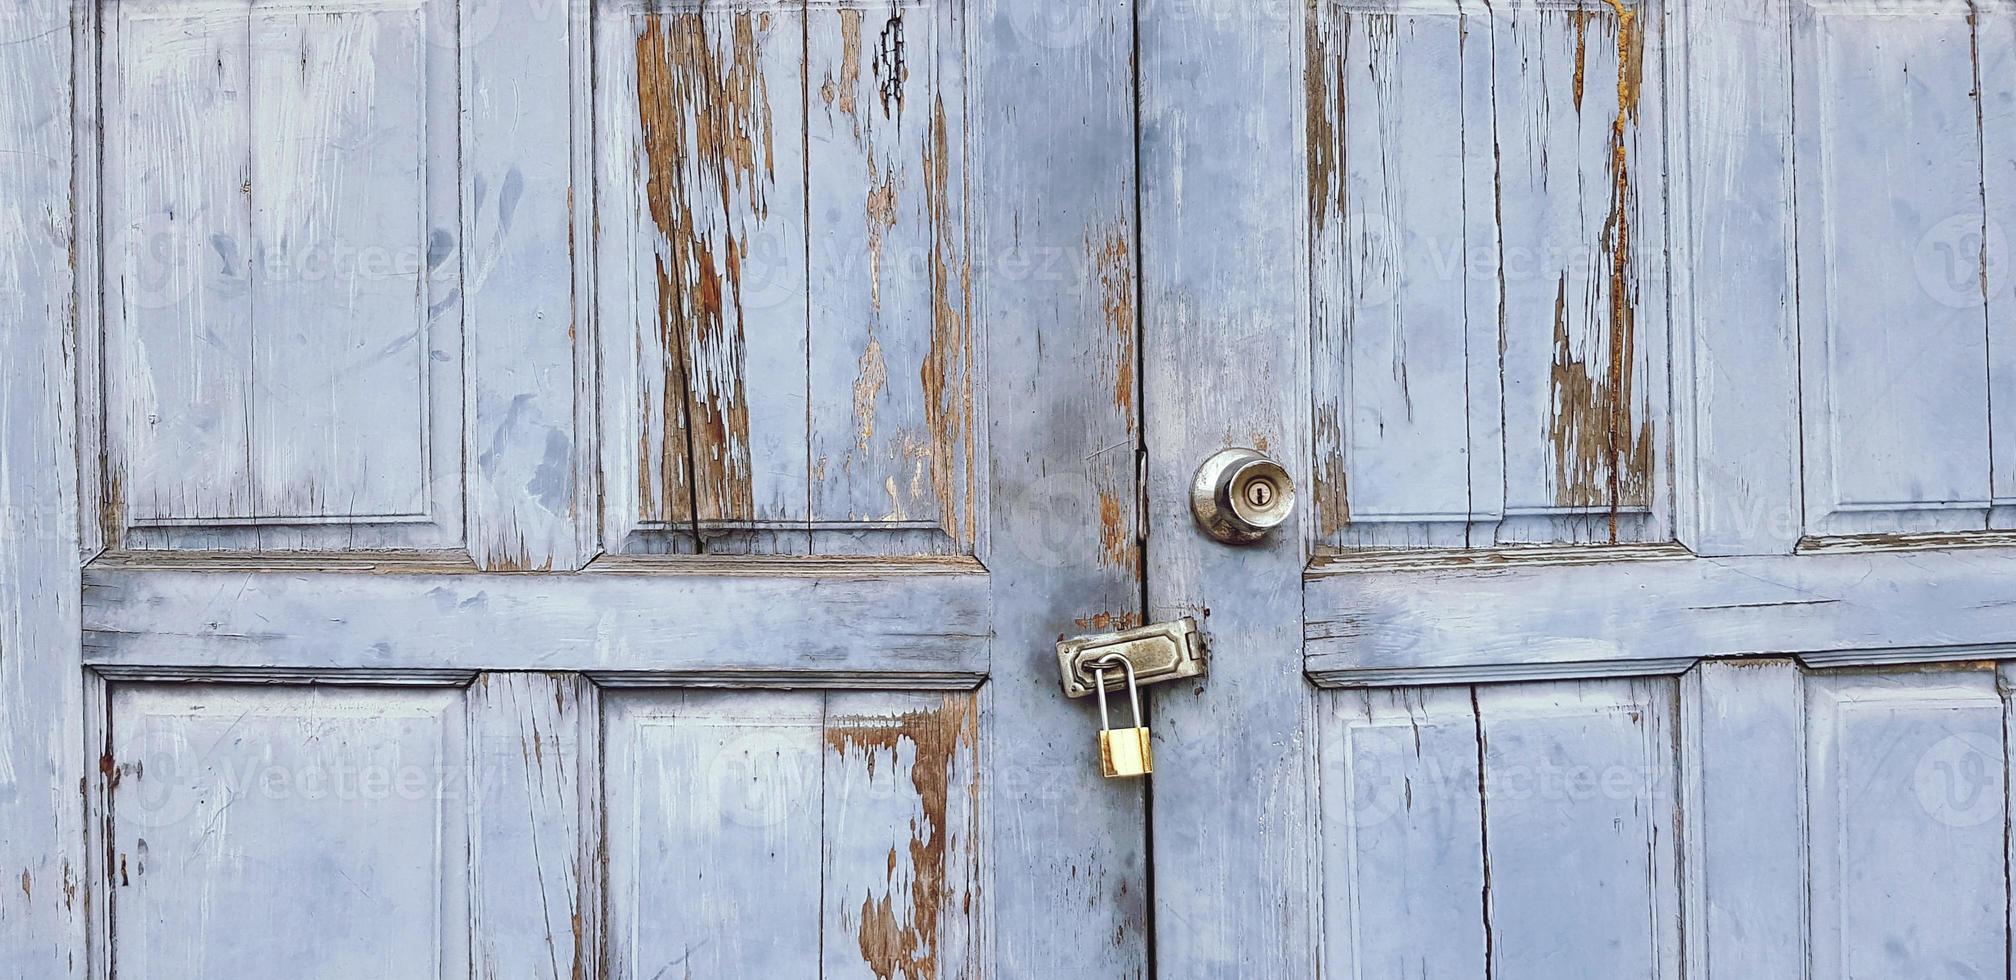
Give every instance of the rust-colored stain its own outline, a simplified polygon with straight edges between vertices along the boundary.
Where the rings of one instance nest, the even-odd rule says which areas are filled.
[[[908,777],[921,809],[921,819],[913,820],[907,849],[908,867],[903,869],[903,855],[892,849],[887,863],[887,891],[879,895],[871,892],[861,899],[857,940],[862,958],[879,980],[937,980],[941,958],[940,916],[957,900],[959,909],[970,909],[978,838],[975,827],[960,827],[964,850],[954,851],[949,818],[955,775],[967,781],[968,811],[977,820],[978,781],[972,772],[978,732],[975,704],[971,694],[948,695],[942,708],[914,711],[894,717],[839,718],[825,733],[829,747],[844,757],[853,752],[866,759],[871,780],[878,764],[898,758],[905,742],[915,749]],[[965,893],[951,895],[955,875]],[[903,870],[908,870],[907,890],[900,887]]]
[[[1104,632],[1120,632],[1136,628],[1142,625],[1142,616],[1135,612],[1125,612],[1117,614],[1109,612],[1100,612],[1091,616],[1078,618],[1073,622],[1081,630]]]
[[[725,51],[712,35],[725,29],[721,19],[687,13],[650,15],[635,47],[639,115],[647,173],[646,198],[650,216],[662,237],[657,256],[657,336],[668,360],[661,404],[642,406],[664,420],[664,445],[639,447],[648,465],[640,469],[640,499],[646,520],[743,519],[753,516],[741,268],[755,229],[739,226],[731,216],[742,210],[759,222],[768,215],[768,190],[775,182],[773,135],[768,83],[760,69],[756,18],[744,11],[727,18]]]
[[[1610,539],[1617,540],[1620,509],[1643,499],[1654,463],[1650,422],[1635,419],[1636,299],[1632,271],[1631,209],[1635,198],[1630,169],[1630,138],[1640,105],[1643,33],[1635,12],[1619,0],[1605,0],[1616,16],[1617,106],[1611,125],[1609,171],[1610,207],[1601,238],[1606,265],[1603,276],[1609,323],[1608,344],[1601,363],[1576,351],[1568,332],[1565,275],[1557,292],[1552,375],[1553,411],[1549,432],[1556,463],[1555,485],[1557,502],[1565,506],[1608,507]],[[1578,53],[1586,21],[1577,17]],[[1577,88],[1579,105],[1582,73],[1578,55]]]
[[[1098,495],[1102,562],[1117,568],[1133,570],[1138,562],[1134,536],[1131,532],[1125,504],[1113,494],[1102,490]]]
[[[1089,242],[1101,291],[1101,306],[1115,345],[1111,363],[1111,382],[1114,404],[1126,420],[1130,433],[1137,427],[1135,400],[1138,350],[1135,302],[1135,277],[1129,239],[1130,230],[1124,220],[1108,230],[1103,240]]]
[[[928,264],[932,313],[929,351],[920,371],[927,429],[931,437],[930,473],[946,531],[957,541],[970,544],[974,539],[977,505],[975,464],[974,380],[972,376],[973,335],[970,317],[971,265],[963,247],[962,220],[966,191],[963,172],[959,184],[952,183],[949,125],[942,96],[934,100],[924,161],[926,210],[930,237]]]

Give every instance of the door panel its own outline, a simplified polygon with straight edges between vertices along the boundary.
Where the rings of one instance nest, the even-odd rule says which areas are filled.
[[[975,472],[981,452],[974,386],[979,373],[971,310],[965,3],[892,4],[756,3],[665,8],[637,3],[604,4],[598,11],[603,236],[600,256],[604,331],[607,516],[611,552],[693,551],[695,529],[711,551],[972,554],[984,500]]]
[[[1395,546],[1475,547],[1534,542],[1671,540],[1669,354],[1665,324],[1663,83],[1659,72],[1646,70],[1646,51],[1659,51],[1663,10],[1659,4],[1531,3],[1468,10],[1458,2],[1312,4],[1307,98],[1309,189],[1315,532],[1318,551]]]
[[[1795,85],[1800,227],[1800,310],[1808,534],[1822,536],[1982,529],[2010,487],[1992,453],[1991,431],[2009,431],[1990,389],[2009,390],[2010,378],[1997,370],[2007,360],[2008,330],[1993,314],[2007,309],[2002,210],[1991,216],[1988,201],[2007,206],[2003,163],[2012,157],[2004,118],[1989,118],[1979,85],[2005,86],[2010,52],[2007,11],[1937,3],[1881,7],[1808,1],[1794,7]],[[1893,331],[1899,322],[1912,324],[1909,340]],[[1992,526],[2006,526],[2007,515],[1994,514]]]
[[[1820,676],[1807,681],[1809,871],[1813,905],[1811,946],[1813,975],[1854,977],[1954,972],[1990,975],[2006,969],[2009,882],[1998,862],[2008,842],[2006,708],[1993,667],[1922,673]]]
[[[1328,969],[1344,976],[1679,976],[1674,723],[1677,687],[1664,679],[1325,692],[1321,695],[1323,814],[1325,833],[1325,941]]]
[[[1347,976],[1679,976],[1684,959],[1691,975],[1876,977],[1992,973],[2003,964],[2009,888],[1998,863],[2007,841],[2008,700],[1993,664],[1944,664],[1910,669],[1805,671],[1785,661],[1703,663],[1683,678],[1328,691],[1321,694],[1325,953],[1328,971]]]
[[[301,548],[446,548],[461,542],[462,482],[459,478],[463,367],[457,262],[455,10],[447,2],[366,4],[348,8],[201,6],[175,0],[127,0],[106,6],[102,36],[104,137],[103,220],[107,234],[104,409],[107,524],[124,547],[255,550]]]
[[[634,691],[606,699],[612,966],[619,975],[644,977],[690,969],[698,976],[961,976],[979,964],[977,707],[974,694]]]
[[[109,737],[117,749],[109,783],[110,876],[118,889],[112,968],[125,976],[205,978],[258,962],[261,970],[299,977],[452,976],[468,971],[467,825],[462,804],[468,765],[463,693],[444,689],[247,688],[212,685],[120,685],[111,687]]]

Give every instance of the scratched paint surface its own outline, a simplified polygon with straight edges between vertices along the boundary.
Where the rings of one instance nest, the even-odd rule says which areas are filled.
[[[455,470],[460,416],[453,169],[430,164],[452,155],[455,117],[453,63],[432,40],[448,28],[440,1],[329,11],[270,6],[255,12],[130,0],[107,8],[103,201],[107,228],[104,421],[107,536],[130,547],[443,547],[459,541],[461,504]]]
[[[631,693],[611,699],[607,711],[611,967],[618,976],[789,976],[923,980],[964,976],[980,968],[979,947],[977,719],[973,694],[691,692]]]
[[[1315,317],[1312,369],[1318,542],[1327,547],[1399,546],[1488,547],[1496,544],[1661,540],[1670,533],[1665,442],[1667,337],[1663,300],[1663,174],[1658,71],[1646,65],[1647,44],[1656,46],[1658,5],[1587,0],[1477,8],[1452,2],[1322,5],[1310,24],[1307,128]]]
[[[976,346],[968,298],[965,64],[960,3],[655,7],[611,5],[601,17],[603,296],[608,517],[613,547],[624,550],[971,552],[978,533]]]
[[[1325,835],[1326,976],[1680,977],[1677,756],[1674,739],[1677,685],[1664,678],[1325,692],[1319,717]]]
[[[177,545],[168,527],[341,524],[376,528],[340,539],[358,547],[440,547],[458,536],[459,320],[453,314],[456,226],[453,158],[455,83],[444,0],[331,10],[286,4],[231,8],[126,0],[106,7],[105,59],[106,415],[110,526],[133,531],[132,546]],[[278,533],[239,541],[261,547],[307,546],[313,541]],[[191,531],[183,546],[219,545]]]
[[[115,688],[111,704],[111,746],[103,766],[111,803],[106,883],[116,924],[111,968],[122,976],[193,979],[237,974],[253,962],[272,975],[333,980],[366,976],[467,975],[469,942],[466,880],[465,753],[461,691],[230,687],[211,685],[140,685]]]

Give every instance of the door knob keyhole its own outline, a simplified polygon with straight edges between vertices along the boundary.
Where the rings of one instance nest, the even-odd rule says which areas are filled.
[[[1296,500],[1293,482],[1283,465],[1254,449],[1229,449],[1214,455],[1199,469],[1192,491],[1193,513],[1200,527],[1214,539],[1231,544],[1258,542],[1292,515]]]

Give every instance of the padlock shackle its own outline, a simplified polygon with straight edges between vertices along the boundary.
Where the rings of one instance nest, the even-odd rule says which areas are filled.
[[[1100,711],[1102,730],[1112,730],[1107,702],[1108,694],[1105,676],[1108,668],[1116,665],[1122,670],[1129,699],[1134,728],[1144,728],[1142,718],[1135,667],[1129,658],[1117,652],[1100,657],[1088,664],[1094,671]]]

